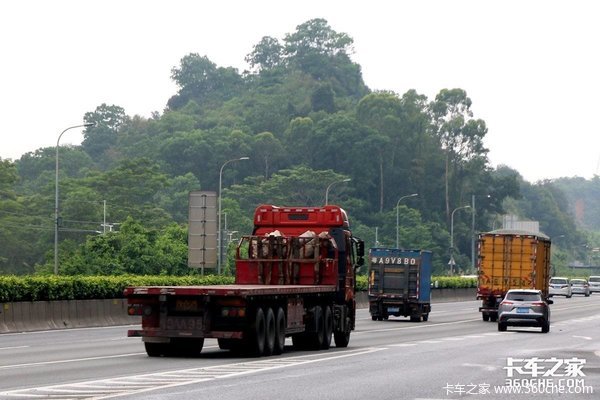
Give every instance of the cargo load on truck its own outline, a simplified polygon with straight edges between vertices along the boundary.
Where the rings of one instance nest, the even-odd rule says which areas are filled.
[[[482,301],[482,305],[479,309],[484,321],[497,321],[498,315],[498,305],[509,289],[534,289],[541,290],[544,297],[548,299],[551,240],[544,234],[525,231],[501,229],[478,235],[478,276],[477,299]]]
[[[347,347],[355,322],[355,271],[363,264],[364,246],[361,240],[352,236],[347,215],[339,206],[309,207],[278,207],[270,205],[261,205],[255,210],[253,234],[242,237],[237,246],[235,264],[236,276],[234,285],[155,287],[127,287],[124,293],[128,300],[129,315],[142,315],[142,328],[128,330],[128,336],[141,337],[149,356],[172,355],[198,355],[206,338],[216,338],[220,348],[259,356],[283,353],[286,337],[290,337],[296,349],[328,349],[333,339],[337,347]]]
[[[372,320],[386,320],[391,316],[401,316],[408,317],[414,322],[427,321],[431,310],[430,294],[432,263],[432,253],[424,250],[405,250],[385,248],[371,248],[369,252],[368,288],[369,310]]]

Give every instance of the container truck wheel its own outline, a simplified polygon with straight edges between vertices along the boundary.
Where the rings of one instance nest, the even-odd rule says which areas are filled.
[[[498,318],[498,314],[496,313],[491,313],[490,315],[490,319],[492,322],[496,322]]]
[[[422,319],[424,322],[428,321],[428,319],[429,313],[426,313],[422,315]]]
[[[488,322],[490,318],[489,314],[488,314],[484,312],[483,314],[482,312],[482,317],[483,321]]]
[[[331,344],[332,335],[333,329],[333,315],[330,306],[325,306],[324,317],[323,321],[324,323],[324,334],[322,348],[325,349],[329,349]]]
[[[421,322],[421,316],[419,315],[413,315],[411,316],[410,317],[410,321],[413,322]]]
[[[282,354],[284,350],[286,335],[285,337],[287,324],[286,323],[285,313],[281,307],[279,307],[276,314],[275,319],[275,343],[274,354]]]
[[[498,331],[499,331],[503,332],[507,330],[507,326],[506,323],[499,322],[498,325]]]
[[[378,319],[379,318],[375,315],[373,315],[371,316],[372,320],[373,321],[377,321]]]
[[[262,356],[264,352],[265,348],[266,334],[266,327],[264,311],[263,312],[262,308],[257,308],[255,314],[254,322],[251,327],[250,331],[249,342],[249,347],[252,353],[257,356]]]
[[[348,346],[350,338],[350,332],[349,330],[346,332],[334,332],[334,340],[336,347],[340,348],[344,348]]]
[[[264,355],[268,356],[273,354],[275,348],[276,334],[276,329],[275,318],[273,310],[270,307],[266,309],[265,326],[265,334]]]

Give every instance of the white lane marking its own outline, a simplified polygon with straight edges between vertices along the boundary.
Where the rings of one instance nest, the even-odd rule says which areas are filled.
[[[8,365],[0,366],[0,369],[21,368],[37,366],[58,364],[78,362],[95,360],[108,359],[128,357],[135,356],[144,355],[147,353],[143,352],[144,353],[132,353],[116,355],[106,356],[93,357],[74,359],[61,360],[41,362],[20,364]]]
[[[357,331],[353,332],[353,335],[369,333],[376,332],[382,332],[402,330],[411,329],[417,329],[432,328],[440,326],[460,324],[470,322],[479,321],[482,319],[478,318],[476,319],[462,320],[458,321],[439,323],[427,324],[417,325],[402,327],[393,328],[377,329],[372,329],[361,331]]]
[[[415,343],[420,344],[431,344],[442,343],[442,340],[421,340],[423,341],[418,341]]]
[[[395,344],[387,345],[390,347],[412,347],[417,345],[417,343],[402,343],[400,344]]]
[[[58,398],[87,399],[92,398],[98,400],[143,393],[155,390],[187,385],[217,379],[228,378],[277,369],[333,360],[367,354],[387,349],[384,347],[349,350],[342,350],[328,354],[314,354],[292,357],[254,361],[208,367],[169,371],[165,372],[130,376],[67,384],[63,384],[0,392],[0,396],[35,398],[39,397],[48,398]]]
[[[582,336],[574,335],[571,337],[575,338],[579,338],[587,340],[592,340],[592,337],[586,336]]]
[[[17,349],[24,348],[28,348],[31,346],[14,346],[10,347],[0,347],[0,351],[3,350]]]
[[[464,363],[463,363],[462,366],[469,367],[475,367],[479,369],[483,369],[487,371],[494,371],[498,369],[498,367],[493,366],[485,364]]]

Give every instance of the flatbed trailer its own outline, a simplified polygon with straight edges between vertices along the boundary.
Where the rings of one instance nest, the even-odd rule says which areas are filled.
[[[257,355],[279,354],[284,351],[286,337],[291,336],[295,349],[328,349],[333,338],[337,347],[346,347],[355,324],[355,271],[363,262],[364,246],[360,240],[351,236],[345,212],[339,206],[282,208],[267,205],[256,208],[254,234],[242,237],[236,250],[236,283],[232,285],[188,286],[143,286],[126,288],[124,293],[128,301],[129,315],[142,315],[142,328],[128,330],[128,336],[142,338],[149,356],[172,355],[198,355],[202,349],[205,338],[217,338],[220,348]]]

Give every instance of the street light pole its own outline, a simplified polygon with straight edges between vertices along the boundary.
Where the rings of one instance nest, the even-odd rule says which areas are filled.
[[[339,183],[348,182],[352,180],[349,178],[338,181],[335,181],[329,184],[326,189],[325,198],[325,205],[328,205],[328,194],[330,189],[334,184]]]
[[[414,193],[412,194],[400,197],[397,202],[396,207],[396,249],[399,249],[399,204],[403,199],[418,196],[418,193]]]
[[[218,257],[217,270],[219,275],[221,274],[222,260],[222,243],[223,241],[222,236],[221,225],[222,203],[222,198],[221,194],[222,188],[222,175],[224,167],[228,164],[235,161],[246,160],[250,157],[239,157],[241,158],[232,159],[227,161],[223,163],[220,169],[219,176],[218,206]]]
[[[54,244],[54,274],[57,275],[58,273],[58,242],[59,220],[59,143],[61,138],[63,134],[69,130],[82,127],[86,127],[84,128],[95,126],[95,123],[87,123],[85,124],[77,125],[69,127],[63,130],[58,137],[56,146],[55,167],[55,221]]]
[[[454,213],[459,210],[462,209],[467,209],[472,207],[470,205],[466,205],[457,208],[452,211],[451,215],[451,219],[450,248],[450,264],[452,269],[453,269],[454,261],[453,256],[454,244],[453,240],[454,230]],[[453,270],[452,271],[451,269],[451,274],[453,274]]]

